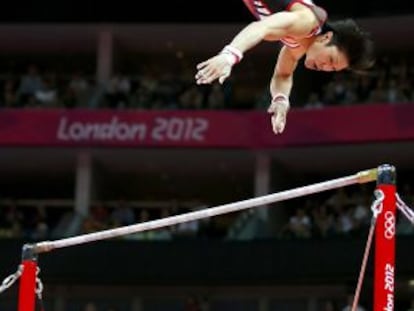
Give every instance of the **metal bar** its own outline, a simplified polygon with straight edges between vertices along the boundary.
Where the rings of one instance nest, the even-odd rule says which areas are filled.
[[[156,220],[137,224],[78,236],[54,241],[46,241],[35,244],[36,253],[46,252],[54,249],[67,247],[126,235],[160,228],[211,217],[242,210],[254,207],[282,201],[311,194],[360,183],[366,183],[377,180],[377,169],[370,169],[350,176],[306,186],[254,198],[197,211]]]

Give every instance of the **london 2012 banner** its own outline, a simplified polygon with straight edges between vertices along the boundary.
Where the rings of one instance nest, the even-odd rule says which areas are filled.
[[[409,104],[399,105],[380,104],[342,107],[331,107],[314,110],[297,109],[292,108],[288,115],[287,125],[283,134],[273,135],[269,115],[263,111],[155,111],[127,110],[123,111],[103,110],[21,109],[3,109],[0,114],[0,146],[69,146],[134,147],[244,148],[263,148],[335,144],[342,143],[361,143],[397,141],[405,141],[414,139],[414,123],[411,118],[414,113],[414,105]]]

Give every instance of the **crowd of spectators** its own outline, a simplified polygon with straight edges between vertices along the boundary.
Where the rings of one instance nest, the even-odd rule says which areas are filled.
[[[39,69],[38,65],[30,64],[25,73],[14,75],[4,75],[1,80],[2,90],[0,101],[0,107],[7,108],[19,108],[23,107],[36,108],[99,108],[122,109],[223,109],[231,104],[231,90],[228,84],[199,87],[194,84],[192,73],[184,72],[179,75],[168,72],[156,74],[157,70],[153,69],[145,70],[145,72],[127,75],[122,73],[116,73],[106,82],[98,83],[93,75],[78,70],[68,74],[58,74],[52,71],[43,71]]]
[[[5,200],[0,206],[0,238],[18,238],[35,241],[66,237],[67,233],[67,228],[71,226],[71,220],[76,219],[74,210],[70,208],[55,207],[51,206],[46,207],[47,201],[36,206],[19,206],[15,200]],[[99,202],[93,203],[87,216],[80,216],[81,220],[75,234],[89,233],[140,223],[185,213],[205,208],[201,205],[190,208],[173,201],[169,204],[162,202],[163,207],[151,207],[147,208],[137,207],[127,201],[121,200],[117,203]],[[238,213],[219,217],[197,221],[187,222],[174,226],[128,235],[122,238],[129,240],[149,240],[154,241],[186,239],[223,239],[226,235],[227,231],[236,217]]]
[[[372,103],[385,103],[394,104],[412,102],[414,98],[414,93],[413,89],[414,81],[414,65],[408,59],[400,56],[399,58],[394,59],[386,57],[379,58],[375,67],[371,72],[363,73],[342,72],[336,73],[308,73],[306,82],[309,85],[302,85],[295,83],[292,94],[295,99],[292,105],[306,108],[307,109],[318,109],[328,106],[356,105]],[[266,88],[261,94],[260,92],[255,106],[263,108],[267,106],[270,99],[268,90]]]
[[[39,64],[31,64],[22,72],[3,74],[1,79],[2,91],[0,98],[0,107],[61,107],[65,108],[84,107],[91,108],[136,109],[260,109],[268,105],[269,99],[268,83],[262,84],[267,79],[263,76],[260,82],[247,79],[229,80],[222,85],[217,83],[206,86],[197,86],[194,82],[194,71],[191,65],[180,64],[178,68],[160,68],[154,63],[128,72],[115,72],[107,82],[98,83],[93,72],[83,72],[79,70],[70,70],[65,74],[58,74],[51,69],[40,69]],[[331,74],[315,75],[312,79],[312,87],[300,85],[307,82],[296,81],[292,96],[299,99],[291,105],[309,108],[319,108],[326,106],[384,102],[393,104],[413,101],[414,95],[413,89],[414,65],[409,62],[408,58],[400,57],[396,59],[383,57],[378,60],[375,70],[369,73],[355,74],[346,72]],[[246,67],[253,76],[260,76],[261,67]],[[238,104],[246,98],[249,103]],[[234,76],[244,74],[236,72]],[[260,87],[264,92],[257,91]]]
[[[291,202],[286,211],[294,211],[286,216],[286,223],[280,228],[276,237],[284,239],[320,239],[340,237],[361,237],[365,236],[372,219],[371,205],[373,201],[373,194],[365,185],[351,191],[341,188],[335,191],[328,192],[329,196],[322,194],[295,200]],[[0,238],[21,238],[31,240],[42,240],[60,237],[64,237],[66,233],[66,227],[62,225],[74,211],[69,208],[46,207],[41,204],[34,206],[19,206],[12,200],[8,200],[0,207]],[[159,207],[142,208],[134,206],[127,201],[121,200],[114,203],[97,202],[92,205],[86,218],[82,216],[76,234],[89,233],[158,219],[203,209],[208,207],[202,204],[190,206],[174,201]],[[159,229],[128,235],[122,238],[129,240],[163,241],[183,239],[225,239],[238,219],[239,213],[232,213],[227,215],[199,220]],[[414,225],[403,215],[398,212],[396,230],[398,235],[414,235]],[[411,186],[408,182],[401,187],[401,196],[408,206],[414,206],[414,195]]]
[[[42,240],[49,237],[50,227],[56,224],[56,219],[52,219],[48,218],[48,214],[44,206],[22,207],[17,206],[13,200],[0,208],[0,238],[23,238],[31,240]]]
[[[404,58],[392,60],[385,57],[379,59],[375,74],[360,74],[358,75],[346,73],[336,74],[326,84],[310,93],[308,99],[305,103],[305,107],[310,108],[319,108],[325,105],[345,105],[367,103],[388,103],[392,104],[410,102],[414,99],[413,85],[414,79],[414,65],[411,64]]]
[[[180,65],[174,70],[153,64],[147,64],[134,73],[116,73],[106,83],[98,83],[92,73],[75,70],[68,74],[57,74],[54,70],[41,68],[38,64],[30,64],[22,73],[5,70],[1,79],[0,108],[42,108],[53,107],[70,108],[81,107],[94,109],[99,108],[124,109],[227,109],[236,107],[235,98],[236,89],[244,88],[243,82],[234,82],[232,78],[223,85],[216,83],[210,86],[195,86],[193,67],[180,61]],[[348,73],[325,74],[325,78],[307,88],[309,93],[302,106],[308,109],[317,109],[327,106],[385,102],[391,104],[410,102],[414,99],[414,93],[412,87],[414,80],[414,65],[406,58],[381,57],[378,62],[374,71],[370,73],[356,75]],[[324,237],[335,235],[355,235],[369,224],[369,204],[371,197],[363,192],[351,197],[344,192],[339,192],[324,201],[310,199],[298,207],[280,233],[281,237],[295,237],[299,238]],[[52,232],[57,220],[49,215],[49,210],[43,206],[21,209],[12,202],[1,208],[0,229],[0,237],[23,237],[33,239],[42,239]],[[155,210],[142,208],[134,210],[122,203],[121,207],[92,206],[90,216],[83,221],[82,232],[89,232],[177,214],[187,211],[176,207]],[[214,220],[210,222],[195,222],[153,232],[130,236],[129,239],[168,239],[182,237],[207,236],[224,237],[231,220],[221,221]],[[257,99],[251,103],[251,109],[264,107],[269,101],[267,90],[264,96],[251,95]],[[412,233],[412,226],[402,218],[399,225],[399,233]],[[260,68],[248,68],[260,73]]]
[[[371,205],[374,199],[371,192],[367,191],[367,187],[362,186],[351,193],[344,188],[340,188],[332,193],[330,197],[307,198],[295,206],[293,214],[288,217],[287,221],[279,233],[280,237],[286,239],[299,239],[343,237],[358,237],[365,236],[368,229],[371,223],[372,217]],[[396,231],[398,235],[409,235],[414,233],[414,226],[406,217],[397,212],[397,220]],[[405,184],[402,188],[401,196],[406,203],[410,206],[414,201],[414,197],[410,184]]]

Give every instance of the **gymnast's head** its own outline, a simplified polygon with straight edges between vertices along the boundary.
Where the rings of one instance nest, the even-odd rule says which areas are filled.
[[[330,71],[339,71],[347,69],[356,72],[365,72],[373,66],[375,61],[374,56],[374,45],[369,33],[364,31],[351,19],[347,19],[338,21],[327,23],[322,33],[316,37],[307,50],[305,62],[306,67],[313,70]]]

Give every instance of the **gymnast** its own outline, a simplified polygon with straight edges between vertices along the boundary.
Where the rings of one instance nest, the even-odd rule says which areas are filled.
[[[251,23],[241,30],[228,45],[223,48],[219,54],[197,65],[197,72],[195,77],[197,84],[209,84],[217,80],[222,83],[229,77],[233,66],[242,60],[244,53],[258,44],[262,41],[280,41],[283,45],[279,53],[270,85],[271,101],[268,111],[271,116],[272,129],[275,134],[283,133],[286,123],[286,118],[290,105],[289,98],[293,83],[293,74],[299,61],[303,56],[305,67],[312,70],[327,71],[340,71],[346,69],[355,72],[364,72],[374,64],[373,42],[368,32],[362,30],[353,19],[348,19],[328,22],[326,11],[309,0],[242,0],[257,20]]]

